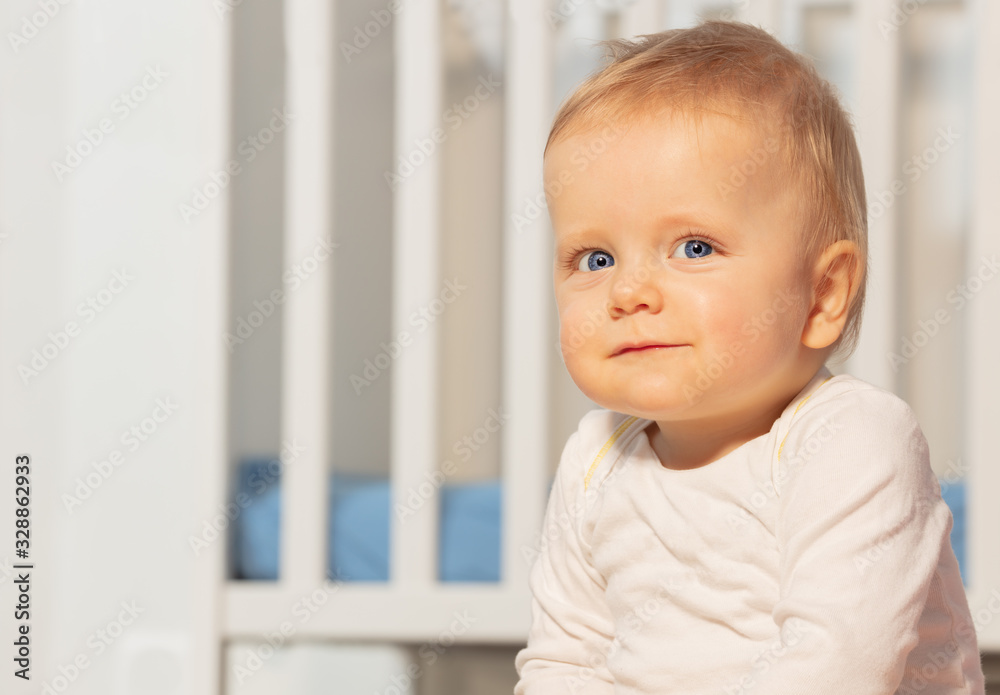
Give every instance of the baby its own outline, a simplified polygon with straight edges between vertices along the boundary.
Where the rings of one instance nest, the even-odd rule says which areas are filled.
[[[851,353],[858,335],[866,281],[867,215],[861,162],[849,121],[829,84],[804,60],[761,30],[737,23],[707,22],[695,27],[609,43],[615,59],[571,94],[556,116],[544,154],[545,188],[556,241],[554,279],[564,362],[581,391],[604,408],[587,413],[566,445],[549,499],[540,553],[532,571],[533,619],[527,647],[517,655],[518,694],[797,695],[983,694],[984,686],[976,635],[949,535],[953,521],[929,464],[927,444],[910,408],[896,396],[847,375],[831,376],[824,363]]]

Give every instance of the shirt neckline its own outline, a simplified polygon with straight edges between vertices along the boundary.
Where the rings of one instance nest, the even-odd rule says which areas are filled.
[[[789,403],[775,420],[768,431],[745,442],[726,454],[708,463],[692,468],[675,469],[663,465],[652,446],[647,432],[650,425],[655,425],[655,420],[640,418],[634,424],[638,431],[634,439],[639,441],[630,442],[630,446],[636,446],[640,449],[645,448],[652,459],[657,462],[659,468],[667,474],[672,475],[681,475],[713,467],[718,468],[718,464],[745,451],[747,447],[775,434],[779,424],[796,414],[798,410],[819,388],[834,376],[824,364]]]

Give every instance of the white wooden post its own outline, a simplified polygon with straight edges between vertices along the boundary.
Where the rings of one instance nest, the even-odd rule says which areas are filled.
[[[327,555],[326,530],[328,472],[330,463],[330,423],[329,366],[332,359],[331,314],[333,305],[331,287],[332,262],[319,263],[315,272],[287,297],[284,315],[282,359],[282,445],[302,447],[292,463],[282,466],[282,509],[279,578],[283,591],[306,591],[321,585],[326,573]],[[313,253],[321,240],[333,239],[329,201],[332,197],[331,145],[333,129],[333,6],[324,0],[286,0],[287,107],[292,116],[287,132],[285,242],[286,265]]]
[[[890,16],[894,0],[872,0],[853,4],[859,44],[855,65],[858,100],[857,109],[858,137],[868,190],[881,190],[897,176],[897,134],[899,127],[899,106],[900,46],[899,31],[882,33],[878,22]],[[848,372],[880,387],[895,391],[895,379],[887,358],[897,339],[896,322],[899,307],[896,246],[898,207],[894,205],[886,208],[880,216],[869,218],[869,281],[863,326],[857,350],[848,363]]]
[[[549,66],[551,35],[540,5],[529,0],[515,0],[510,3],[506,58],[505,116],[507,152],[505,172],[503,310],[503,369],[502,402],[511,419],[502,431],[503,527],[502,580],[509,591],[528,594],[529,556],[542,525],[549,464],[547,457],[548,402],[551,349],[551,234],[546,213],[527,223],[514,224],[514,214],[523,217],[526,204],[543,200],[542,154],[553,114],[551,74],[538,66]]]
[[[393,336],[411,329],[407,317],[437,297],[439,287],[440,203],[440,154],[420,145],[434,140],[434,131],[442,127],[441,91],[442,65],[440,38],[440,8],[437,2],[413,3],[395,16],[396,98],[394,167],[402,158],[414,171],[396,185],[394,201],[393,274]],[[413,344],[404,347],[392,368],[391,451],[392,505],[401,504],[437,469],[438,371],[439,324],[433,323],[413,338]],[[401,517],[392,512],[390,542],[390,580],[394,586],[424,593],[436,582],[438,549],[437,536],[439,494],[435,494],[413,515]]]
[[[995,501],[1000,486],[1000,470],[996,434],[1000,416],[1000,365],[998,361],[1000,336],[1000,277],[983,282],[983,288],[967,306],[967,333],[965,338],[966,390],[966,454],[972,468],[966,479],[969,600],[974,617],[992,601],[996,606],[992,593],[1000,588],[1000,553],[997,549],[997,533],[1000,528],[1000,506]],[[979,0],[971,8],[975,39],[975,58],[973,127],[974,157],[971,221],[968,242],[967,270],[970,275],[983,264],[983,259],[1000,259],[1000,236],[998,229],[1000,210],[1000,133],[996,127],[1000,119],[1000,49],[1000,4],[992,0]],[[978,624],[980,650],[1000,650],[1000,618],[990,611],[991,619]]]

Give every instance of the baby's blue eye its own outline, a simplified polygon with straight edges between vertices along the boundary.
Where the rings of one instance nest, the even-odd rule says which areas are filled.
[[[587,253],[581,258],[578,266],[578,270],[585,271],[594,271],[603,269],[614,265],[614,260],[612,256],[604,251],[596,250]]]
[[[686,241],[682,246],[677,248],[671,257],[676,258],[684,257],[690,259],[706,257],[714,252],[713,247],[707,242],[696,239]],[[679,255],[683,252],[683,256]]]

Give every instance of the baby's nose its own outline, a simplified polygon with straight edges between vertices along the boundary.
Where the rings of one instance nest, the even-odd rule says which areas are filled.
[[[641,311],[660,312],[663,303],[661,291],[651,273],[647,271],[643,273],[631,273],[619,279],[612,287],[609,305],[609,313],[615,317],[629,315]]]

